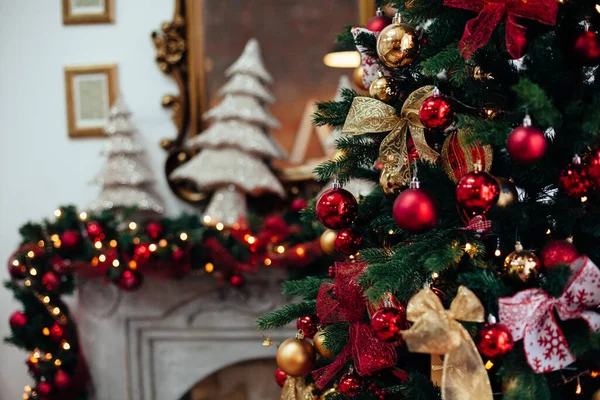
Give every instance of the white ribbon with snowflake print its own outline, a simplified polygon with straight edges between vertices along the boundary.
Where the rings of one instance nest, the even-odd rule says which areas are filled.
[[[600,314],[586,309],[600,306],[600,270],[587,256],[578,258],[571,264],[572,278],[559,298],[555,298],[540,289],[530,289],[522,291],[513,296],[499,299],[499,320],[510,329],[514,340],[524,339],[524,348],[528,362],[535,373],[545,373],[561,369],[575,361],[563,333],[557,323],[553,312],[554,308],[562,320],[581,318],[585,320],[593,331],[600,331]]]

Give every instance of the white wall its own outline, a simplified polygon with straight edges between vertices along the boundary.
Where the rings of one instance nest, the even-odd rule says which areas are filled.
[[[160,107],[161,95],[175,91],[175,85],[159,71],[154,61],[154,49],[150,39],[151,31],[159,28],[161,22],[171,19],[174,0],[116,0],[116,25],[62,26],[61,0],[0,0],[0,280],[8,278],[5,261],[18,243],[18,227],[29,219],[38,220],[51,215],[56,206],[71,203],[83,208],[97,193],[99,189],[86,183],[101,168],[103,161],[99,154],[103,141],[99,139],[69,139],[67,135],[63,65],[118,62],[120,89],[134,114],[134,120],[147,147],[160,191],[171,214],[180,212],[182,206],[169,192],[162,174],[164,155],[158,144],[160,138],[173,136],[174,128],[167,112]],[[0,400],[21,399],[23,386],[31,382],[24,364],[27,354],[0,343]],[[18,306],[7,291],[0,287],[0,338],[8,333],[8,317]]]

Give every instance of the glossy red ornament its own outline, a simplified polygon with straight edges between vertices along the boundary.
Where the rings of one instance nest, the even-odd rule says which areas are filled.
[[[339,231],[334,241],[335,250],[339,253],[348,256],[353,255],[357,253],[362,243],[362,236],[359,235],[358,232],[351,228],[347,228]]]
[[[600,38],[597,33],[590,31],[584,31],[579,34],[574,42],[573,51],[578,60],[585,65],[597,65],[600,61]]]
[[[308,206],[308,204],[306,200],[302,198],[297,198],[292,201],[292,202],[290,206],[290,210],[293,212],[298,212],[304,209]]]
[[[163,233],[164,231],[164,227],[159,222],[153,221],[154,222],[149,222],[146,227],[146,231],[149,237],[154,240],[158,239]]]
[[[50,331],[50,335],[49,335],[52,340],[57,342],[62,340],[64,337],[64,331],[61,325],[57,322],[56,322],[51,326]]]
[[[589,181],[597,188],[595,189],[600,189],[600,148],[593,150],[586,160],[586,170],[588,177]]]
[[[542,265],[546,268],[552,268],[558,265],[570,264],[580,256],[575,246],[567,240],[557,240],[549,243],[541,250],[539,254]]]
[[[37,386],[36,390],[39,395],[44,396],[49,396],[53,391],[53,387],[50,383],[46,382],[40,382]]]
[[[419,111],[419,117],[421,122],[426,129],[435,130],[444,130],[451,125],[454,119],[455,113],[449,101],[445,97],[435,94],[428,98],[423,102]]]
[[[48,271],[42,276],[41,283],[45,286],[47,290],[52,291],[54,291],[58,289],[60,285],[60,278],[54,272],[50,271]]]
[[[242,275],[236,274],[232,274],[229,279],[229,283],[232,287],[236,288],[240,288],[243,287],[246,281],[245,277]]]
[[[297,319],[296,328],[303,331],[304,336],[309,339],[313,339],[318,330],[318,326],[320,322],[318,316],[314,315],[307,315]]]
[[[12,328],[23,328],[26,326],[27,322],[27,317],[23,312],[19,311],[14,311],[9,318],[9,323]]]
[[[104,238],[104,232],[102,227],[101,224],[95,221],[91,221],[87,223],[86,228],[87,234],[89,238],[93,240],[97,239],[101,239],[100,240]]]
[[[588,191],[591,189],[591,183],[588,177],[586,168],[581,164],[581,160],[576,156],[573,161],[573,163],[564,168],[559,175],[558,185],[562,192],[569,197],[576,198],[580,198],[587,195]]]
[[[149,244],[145,243],[139,243],[134,249],[133,259],[139,264],[137,265],[142,265],[146,263],[150,258],[151,257],[151,253],[149,249]]]
[[[406,313],[404,307],[401,306],[397,307],[385,307],[377,310],[373,315],[370,322],[376,336],[381,340],[387,342],[394,342],[402,339],[400,331],[407,329]]]
[[[513,349],[514,343],[510,330],[504,325],[496,323],[487,323],[479,330],[477,340],[477,347],[482,355],[490,359],[494,359],[505,355]]]
[[[58,371],[57,371],[54,377],[54,385],[59,391],[67,389],[70,386],[71,382],[71,376],[65,372],[61,370],[60,370]]]
[[[340,188],[334,188],[324,192],[319,198],[316,205],[316,215],[320,222],[326,227],[332,229],[341,229],[350,227],[355,220],[358,213],[358,205],[354,196],[347,190]]]
[[[14,260],[11,256],[8,261],[8,268],[9,274],[12,279],[24,279],[27,275],[27,269],[24,265],[19,262],[15,266],[14,261]]]
[[[513,161],[519,164],[531,164],[536,162],[542,158],[545,153],[547,144],[544,134],[540,129],[531,126],[531,120],[528,115],[524,119],[524,124],[514,129],[508,137],[507,146],[507,150]]]
[[[61,234],[60,238],[61,244],[61,248],[71,251],[75,250],[79,248],[81,244],[81,236],[78,230],[67,230]]]
[[[403,230],[410,233],[423,233],[432,229],[437,223],[439,213],[437,200],[429,193],[415,186],[404,191],[397,197],[393,205],[393,217],[398,226]]]
[[[460,179],[456,189],[457,203],[461,208],[474,215],[479,215],[484,214],[495,205],[499,197],[500,189],[497,180],[490,174],[486,172],[477,170],[466,174]]]
[[[442,303],[446,303],[445,302],[447,299],[447,295],[441,290],[437,288],[433,287],[431,287],[431,291],[439,298]]]
[[[348,397],[352,398],[358,396],[361,390],[363,385],[363,381],[355,374],[353,372],[349,372],[341,377],[338,383],[338,391],[342,394]]]
[[[366,25],[366,29],[367,29],[372,32],[381,32],[384,28],[392,23],[392,19],[386,16],[382,15],[377,15],[369,20]]]
[[[125,270],[122,275],[118,282],[119,287],[126,291],[135,291],[140,287],[143,282],[143,275],[139,271],[133,270]]]
[[[52,271],[58,274],[63,274],[67,272],[69,268],[70,262],[57,255],[54,255],[50,260]]]
[[[277,383],[280,387],[283,387],[288,377],[288,376],[281,368],[277,368],[275,372],[275,379]]]

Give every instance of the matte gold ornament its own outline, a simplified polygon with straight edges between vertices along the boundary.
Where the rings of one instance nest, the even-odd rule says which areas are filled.
[[[281,393],[281,400],[317,400],[314,394],[313,396],[314,387],[312,384],[306,385],[304,378],[292,377],[288,377],[285,383]]]
[[[332,400],[338,398],[339,392],[336,387],[332,387],[334,388],[331,388],[322,393],[320,397],[320,400]]]
[[[520,242],[515,242],[515,251],[509,254],[504,261],[504,270],[505,274],[512,277],[516,276],[520,281],[525,282],[533,278],[537,277],[540,269],[540,262],[536,255],[532,252],[524,249]]]
[[[374,98],[384,102],[388,104],[392,104],[398,100],[399,94],[397,82],[391,77],[382,75],[384,74],[379,70],[379,77],[372,82],[369,89],[369,95]]]
[[[277,350],[276,359],[278,365],[287,375],[294,377],[302,377],[311,372],[314,368],[316,360],[316,355],[315,350],[310,341],[304,338],[304,335],[300,329],[295,338],[289,338],[282,343]]]
[[[321,357],[329,359],[336,357],[334,356],[336,355],[324,346],[325,338],[324,331],[320,330],[315,335],[313,339],[313,345],[316,351]]]
[[[498,200],[495,206],[502,208],[507,208],[514,205],[518,202],[518,193],[515,186],[513,182],[506,178],[502,177],[496,177],[496,179],[500,188],[500,192]]]
[[[399,13],[394,16],[393,22],[382,30],[378,38],[376,48],[380,59],[388,68],[396,68],[410,65],[418,55],[420,48],[420,41],[417,32],[412,26],[399,22],[402,20]]]
[[[325,254],[333,256],[337,254],[334,243],[337,236],[337,230],[328,229],[320,236],[320,245],[322,250]]]

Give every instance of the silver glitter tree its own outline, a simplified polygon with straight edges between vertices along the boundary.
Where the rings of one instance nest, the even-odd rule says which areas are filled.
[[[259,45],[256,39],[250,39],[240,58],[226,70],[225,75],[231,79],[218,91],[223,98],[221,103],[205,113],[204,118],[214,123],[203,133],[188,140],[186,145],[192,148],[202,150],[188,162],[173,171],[170,178],[190,180],[203,189],[214,192],[206,209],[203,219],[205,223],[214,225],[220,223],[229,228],[247,216],[246,195],[259,196],[266,193],[275,193],[284,198],[285,194],[282,185],[266,164],[267,160],[285,157],[284,153],[268,134],[268,128],[279,128],[279,123],[264,106],[268,103],[273,103],[275,99],[265,85],[272,82],[272,78],[263,64]]]
[[[92,202],[89,207],[91,211],[100,211],[106,209],[121,209],[135,207],[141,211],[149,211],[159,213],[163,213],[163,207],[157,198],[148,191],[148,185],[154,180],[151,170],[142,162],[143,147],[136,138],[136,129],[131,122],[131,112],[120,96],[111,108],[109,120],[105,130],[109,138],[102,153],[108,157],[105,167],[90,181],[102,187],[101,191],[97,199]]]

